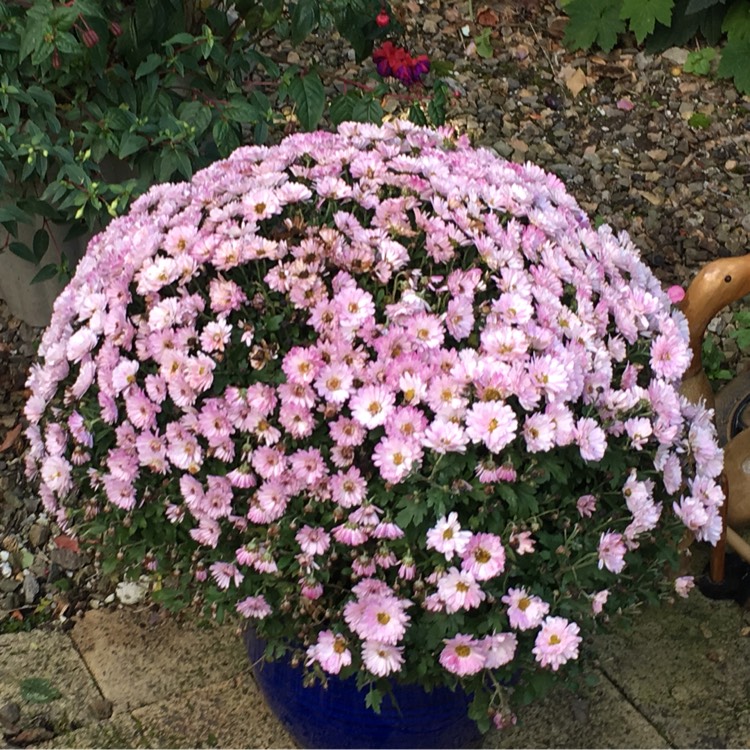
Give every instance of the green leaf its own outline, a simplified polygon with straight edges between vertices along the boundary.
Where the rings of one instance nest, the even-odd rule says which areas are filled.
[[[623,0],[620,16],[622,20],[629,20],[629,27],[634,33],[639,44],[649,35],[653,32],[657,21],[667,26],[670,24],[674,0]]]
[[[382,123],[382,119],[384,113],[380,102],[371,97],[363,97],[355,102],[352,108],[351,119],[360,122],[365,122],[378,124]]]
[[[146,138],[135,133],[129,132],[124,133],[118,149],[118,158],[123,159],[139,151],[149,144]]]
[[[427,118],[421,106],[418,102],[413,102],[409,110],[408,119],[417,125],[424,126],[428,124]]]
[[[657,23],[653,32],[648,38],[645,45],[646,51],[653,53],[662,51],[673,46],[683,46],[697,34],[702,23],[706,21],[706,16],[712,14],[712,10],[690,15],[685,12],[689,0],[676,0],[673,9],[669,26]]]
[[[42,267],[36,275],[31,279],[30,284],[35,284],[50,280],[56,277],[58,272],[58,268],[55,264],[51,263]]]
[[[711,62],[716,56],[716,49],[709,47],[702,50],[695,50],[690,52],[683,67],[684,72],[699,75],[708,75],[711,68]]]
[[[589,49],[596,44],[603,50],[608,52],[616,45],[618,35],[626,30],[625,22],[620,16],[623,0],[595,0],[591,3],[587,0],[572,0],[565,10],[570,19],[565,30],[564,43],[570,50]]]
[[[171,37],[164,42],[165,45],[188,45],[194,42],[196,38],[191,34],[187,32],[180,32]]]
[[[291,18],[291,38],[292,44],[297,45],[304,41],[319,21],[320,11],[318,0],[299,0],[294,8]]]
[[[107,110],[104,120],[108,127],[114,130],[121,131],[128,130],[136,122],[137,118],[133,113],[122,107],[112,107]]]
[[[728,42],[740,39],[750,39],[750,3],[745,0],[737,0],[727,11],[722,24],[722,29],[727,35]]]
[[[718,70],[718,76],[728,78],[732,78],[738,91],[744,94],[750,94],[750,57],[750,37],[729,39],[723,50]]]
[[[325,91],[318,73],[311,72],[306,75],[293,79],[289,87],[289,93],[296,106],[296,112],[302,126],[307,130],[313,130],[317,125],[323,114],[325,106]]]
[[[372,686],[365,697],[365,703],[366,707],[371,708],[376,714],[380,714],[382,701],[384,697],[382,691]]]
[[[210,124],[212,117],[211,109],[206,105],[197,101],[191,101],[189,102],[184,102],[177,108],[177,116],[182,120],[189,123],[191,126],[195,127],[196,137],[203,134]]]
[[[37,263],[36,257],[30,248],[26,244],[19,242],[11,242],[8,247],[9,251],[18,257],[33,264]]]
[[[690,0],[687,7],[686,12],[688,14],[694,14],[717,5],[726,3],[726,0]]]
[[[239,139],[233,127],[225,120],[219,120],[214,123],[212,131],[213,137],[219,152],[222,157],[228,156],[231,152],[239,146]]]
[[[138,67],[136,71],[135,78],[137,80],[153,72],[160,66],[164,59],[162,56],[152,52]]]
[[[352,115],[354,106],[358,98],[357,94],[348,93],[337,97],[331,101],[329,111],[329,116],[333,124],[336,125],[353,119]]]
[[[34,677],[21,680],[20,687],[21,698],[32,703],[47,703],[53,701],[62,697],[62,693],[50,683],[47,679]]]
[[[239,123],[253,123],[260,119],[260,113],[258,109],[247,101],[238,97],[233,97],[225,110],[227,116],[232,120]]]
[[[49,245],[49,234],[45,229],[41,228],[34,233],[32,247],[35,260],[37,264],[42,260],[48,249]]]
[[[474,40],[477,54],[482,58],[489,59],[493,57],[494,51],[491,39],[491,27],[485,27],[480,34],[477,35]]]
[[[32,223],[32,217],[26,212],[14,205],[0,206],[0,224],[9,221],[18,221],[24,223]]]

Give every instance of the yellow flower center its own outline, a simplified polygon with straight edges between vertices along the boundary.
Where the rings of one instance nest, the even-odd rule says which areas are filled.
[[[486,563],[492,558],[489,552],[483,548],[478,548],[474,553],[475,560],[480,563]]]
[[[525,611],[530,605],[531,604],[531,600],[526,597],[522,597],[524,598],[520,599],[517,606],[521,611]]]
[[[554,634],[552,634],[549,639],[549,645],[555,645],[560,644],[561,640],[558,635]]]
[[[377,616],[377,621],[382,625],[387,625],[391,618],[389,614],[385,612],[379,612]]]
[[[460,645],[456,647],[455,651],[458,656],[464,658],[468,657],[471,653],[471,648],[466,645]]]

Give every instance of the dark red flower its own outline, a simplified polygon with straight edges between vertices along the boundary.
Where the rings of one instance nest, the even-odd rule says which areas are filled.
[[[373,51],[373,60],[380,75],[384,77],[393,76],[407,86],[420,81],[430,68],[429,58],[425,55],[420,55],[414,60],[406,49],[394,46],[390,41],[387,41]]]

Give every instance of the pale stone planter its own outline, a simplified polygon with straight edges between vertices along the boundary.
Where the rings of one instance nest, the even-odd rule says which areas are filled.
[[[50,247],[38,267],[6,250],[0,254],[0,296],[7,304],[12,314],[31,326],[42,327],[49,323],[54,301],[64,286],[58,278],[34,284],[29,283],[43,266],[52,262],[57,263],[59,259],[57,248],[61,248],[68,258],[72,269],[84,252],[89,238],[85,236],[66,242],[62,242],[67,232],[67,227],[53,225]],[[41,227],[41,218],[36,225],[19,224],[19,241],[31,246],[34,233]],[[6,243],[7,232],[0,226],[0,247]]]

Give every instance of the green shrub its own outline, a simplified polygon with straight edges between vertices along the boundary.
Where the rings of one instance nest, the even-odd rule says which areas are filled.
[[[564,6],[569,19],[563,42],[570,48],[587,50],[595,46],[609,52],[625,32],[632,32],[638,44],[644,43],[648,51],[659,51],[671,46],[681,46],[700,36],[711,46],[725,40],[718,69],[718,76],[732,78],[738,90],[746,95],[750,90],[750,0],[735,0],[731,3],[724,0],[572,0]],[[703,59],[696,72],[707,74],[710,68],[711,56]]]
[[[244,143],[274,141],[293,128],[315,129],[327,113],[334,122],[344,119],[379,122],[384,114],[379,100],[391,87],[379,79],[375,86],[358,82],[328,101],[326,71],[316,64],[289,64],[279,45],[298,46],[313,36],[338,34],[348,42],[360,62],[371,55],[375,43],[401,30],[388,14],[386,25],[375,21],[388,7],[380,0],[249,0],[93,0],[0,2],[0,222],[7,231],[1,247],[39,266],[50,244],[52,224],[65,225],[69,238],[95,233],[155,182],[179,182]],[[414,102],[412,116],[438,123],[445,117],[445,85],[438,80],[428,106]],[[41,267],[35,281],[68,274],[72,261],[56,248],[58,261]],[[19,241],[19,224],[40,224],[30,243]],[[410,99],[427,95],[422,85]]]

